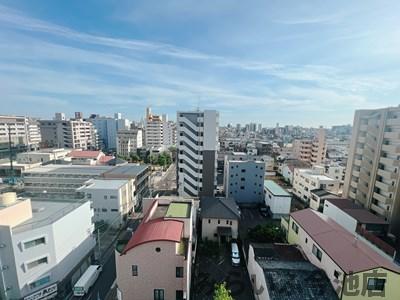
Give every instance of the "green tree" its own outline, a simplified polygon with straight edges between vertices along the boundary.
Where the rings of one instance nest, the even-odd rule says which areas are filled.
[[[226,288],[226,284],[224,281],[223,283],[217,284],[215,286],[213,300],[234,300],[232,296],[231,295],[231,291]]]
[[[135,153],[131,153],[130,156],[130,160],[133,162],[138,162],[140,161],[140,157],[136,154]]]
[[[166,157],[164,153],[161,153],[158,157],[158,165],[163,166],[165,166],[167,163]]]

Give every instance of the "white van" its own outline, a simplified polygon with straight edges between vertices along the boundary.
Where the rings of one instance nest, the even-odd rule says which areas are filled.
[[[239,250],[238,246],[236,242],[232,242],[231,247],[231,254],[232,266],[239,266],[240,264],[240,257]]]

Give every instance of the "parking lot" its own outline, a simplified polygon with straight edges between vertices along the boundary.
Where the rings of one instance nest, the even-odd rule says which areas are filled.
[[[280,220],[274,220],[269,217],[263,216],[258,208],[241,208],[241,218],[239,228],[239,235],[242,240],[246,240],[247,238],[248,230],[258,225],[271,223],[275,224],[279,226],[280,222]]]
[[[193,276],[192,292],[194,300],[202,300],[213,299],[214,287],[216,283],[226,282],[227,288],[231,290],[231,294],[235,300],[249,300],[254,299],[250,281],[242,254],[241,252],[241,266],[232,266],[231,262],[230,243],[221,245],[220,255],[214,257],[198,251],[195,268]]]

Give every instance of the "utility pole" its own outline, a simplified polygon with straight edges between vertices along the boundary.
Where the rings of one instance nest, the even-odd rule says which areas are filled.
[[[11,126],[12,125],[8,124],[8,128],[9,144],[9,151],[10,167],[10,177],[14,177],[13,163],[12,152],[12,148],[11,131]]]

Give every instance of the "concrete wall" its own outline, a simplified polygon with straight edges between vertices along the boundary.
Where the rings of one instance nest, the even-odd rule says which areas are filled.
[[[355,233],[357,225],[357,220],[352,217],[342,210],[336,206],[329,202],[329,200],[325,200],[324,204],[323,213],[323,214],[328,216],[347,230],[352,233]]]
[[[264,202],[264,198],[263,190],[264,188],[264,182],[265,164],[264,162],[246,161],[229,161],[226,170],[226,184],[225,189],[226,197],[232,198],[239,204],[246,205],[256,205]]]
[[[271,213],[273,214],[273,218],[280,218],[281,216],[285,216],[289,215],[290,211],[291,203],[291,196],[276,196],[271,193],[268,189],[265,189],[265,201],[266,205],[270,207]]]
[[[264,272],[260,265],[255,261],[254,254],[254,250],[252,246],[250,244],[249,248],[248,259],[247,267],[251,281],[252,282],[255,299],[260,300],[268,300],[270,299],[266,282]],[[262,289],[262,293],[258,292],[256,295],[255,291],[261,291]]]
[[[238,235],[238,221],[236,220],[224,219],[214,219],[203,218],[202,221],[202,239],[205,239],[217,241],[218,237],[213,235],[217,234],[217,228],[218,226],[225,227],[231,227],[232,231],[232,238],[237,239]],[[221,222],[218,224],[218,220]],[[230,222],[232,222],[232,225],[230,225]]]

